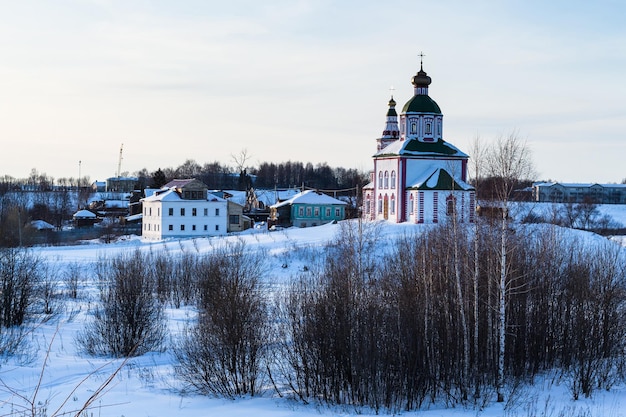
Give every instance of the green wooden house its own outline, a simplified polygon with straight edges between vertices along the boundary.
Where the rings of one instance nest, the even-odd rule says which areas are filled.
[[[316,226],[345,219],[346,206],[346,202],[339,200],[317,191],[312,190],[308,190],[294,196],[288,200],[270,206],[270,215],[269,220],[272,225],[303,227]]]

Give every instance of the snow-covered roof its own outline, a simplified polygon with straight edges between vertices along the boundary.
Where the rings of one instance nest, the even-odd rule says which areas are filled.
[[[72,216],[75,218],[95,218],[98,216],[92,212],[88,210],[79,210]]]
[[[374,157],[394,155],[411,156],[419,157],[423,156],[453,158],[468,158],[468,156],[453,145],[442,140],[435,142],[422,142],[416,139],[411,139],[407,140],[398,140],[393,142],[386,147],[376,153]]]
[[[324,205],[345,205],[348,203],[334,198],[322,193],[318,192],[314,190],[307,190],[294,196],[288,200],[272,205],[271,207],[276,208],[287,205],[296,204]]]
[[[125,219],[127,222],[131,222],[140,220],[143,218],[143,214],[141,213],[137,213],[139,214],[130,215],[125,217]]]
[[[595,186],[606,188],[626,188],[626,184],[609,184],[587,183],[571,183],[549,182],[541,182],[532,184],[535,187],[550,187],[558,185],[567,188],[589,188]]]
[[[442,168],[433,168],[422,171],[416,178],[411,179],[407,179],[407,188],[411,189],[428,190],[472,190],[475,188],[458,178],[454,178],[448,171]]]
[[[300,189],[284,189],[280,190],[272,189],[255,189],[256,196],[258,201],[263,203],[266,206],[270,206],[277,203],[278,201],[282,201],[287,200],[300,193]]]
[[[145,188],[144,191],[144,195],[145,197],[149,197],[153,195],[154,194],[159,191],[159,189],[151,188]]]
[[[32,227],[37,230],[53,230],[54,226],[47,222],[42,220],[34,220],[30,222],[31,227]]]
[[[144,198],[140,200],[145,202],[162,201],[227,201],[213,194],[208,195],[208,199],[196,200],[188,200],[182,199],[178,193],[177,193],[175,188],[171,188],[167,189],[163,189],[159,190],[150,196]]]

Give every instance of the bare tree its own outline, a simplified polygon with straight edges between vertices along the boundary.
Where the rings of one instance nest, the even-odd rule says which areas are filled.
[[[504,398],[502,390],[504,382],[506,323],[506,298],[509,273],[507,266],[508,240],[509,232],[508,228],[509,202],[515,187],[521,180],[534,177],[534,169],[531,157],[531,153],[525,141],[520,138],[516,130],[505,137],[501,136],[497,138],[493,146],[487,153],[486,162],[486,171],[497,180],[495,192],[500,204],[501,218],[500,273],[498,288],[498,303],[497,307],[498,315],[498,369],[496,386],[498,401],[503,402]]]

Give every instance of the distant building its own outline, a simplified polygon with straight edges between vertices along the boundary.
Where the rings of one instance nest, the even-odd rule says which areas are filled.
[[[345,210],[347,203],[316,191],[311,190],[307,190],[296,195],[287,200],[275,204],[270,207],[270,213],[269,222],[276,225],[301,227],[316,226],[331,222],[345,219]]]
[[[76,227],[89,227],[93,225],[100,220],[94,212],[87,210],[78,210],[73,216],[73,222]]]
[[[129,193],[133,191],[136,187],[138,183],[138,178],[134,177],[111,177],[106,180],[106,192],[124,192]]]
[[[586,183],[569,183],[547,182],[534,183],[532,187],[533,200],[539,202],[576,203],[581,203],[586,202],[600,204],[626,204],[626,184],[608,184]]]
[[[142,236],[147,239],[158,240],[168,238],[181,238],[213,236],[226,234],[228,229],[228,211],[227,200],[208,193],[206,184],[194,179],[184,179],[172,181],[148,197],[142,198],[143,213]]]
[[[473,222],[475,213],[475,189],[466,182],[468,156],[453,145],[443,140],[443,115],[438,105],[428,94],[428,88],[431,83],[431,79],[421,67],[419,71],[412,79],[415,94],[404,106],[400,115],[400,124],[395,107],[396,103],[392,96],[389,102],[385,128],[382,137],[376,140],[377,150],[373,156],[374,170],[370,175],[370,183],[363,188],[362,217],[369,220],[387,220],[395,222],[430,223],[443,222],[455,215],[459,222]]]
[[[228,207],[227,211],[228,215],[228,232],[240,232],[248,229],[252,227],[252,219],[244,214],[244,206],[241,205],[232,201],[228,200]]]

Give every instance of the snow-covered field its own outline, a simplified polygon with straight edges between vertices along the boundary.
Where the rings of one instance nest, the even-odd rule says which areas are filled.
[[[80,353],[74,341],[89,316],[89,307],[96,299],[95,288],[88,282],[84,282],[78,300],[63,299],[64,311],[50,320],[37,326],[28,336],[28,348],[2,363],[0,369],[0,415],[30,415],[31,404],[46,411],[43,415],[74,415],[120,366],[123,361],[90,357]],[[128,360],[84,416],[246,416],[265,417],[300,416],[375,415],[365,410],[357,410],[347,407],[332,408],[316,405],[304,405],[278,396],[271,390],[261,397],[239,399],[234,401],[181,393],[178,382],[173,375],[171,351],[148,354]],[[266,251],[272,272],[268,275],[278,283],[284,282],[315,260],[298,257],[303,253],[312,253],[306,249],[324,245],[335,236],[342,225],[330,224],[303,229],[287,229],[280,231],[251,230],[235,236],[179,241],[147,242],[135,237],[110,244],[87,243],[74,246],[34,248],[35,252],[60,269],[75,262],[85,266],[103,257],[136,250],[156,252],[166,250],[171,254],[186,252],[202,253],[211,251],[230,241],[244,241],[248,249]],[[419,411],[402,414],[407,416],[420,415],[429,417],[474,416],[626,416],[626,387],[619,386],[608,392],[595,392],[591,399],[572,401],[567,388],[556,379],[547,376],[530,387],[517,388],[504,404],[492,402],[471,407],[448,409],[439,404],[432,404]],[[382,245],[402,234],[419,233],[420,226],[405,224],[381,224],[377,242]],[[194,312],[182,308],[168,310],[170,333],[175,335]],[[626,206],[600,206],[600,212],[609,214],[619,223],[626,224]]]

